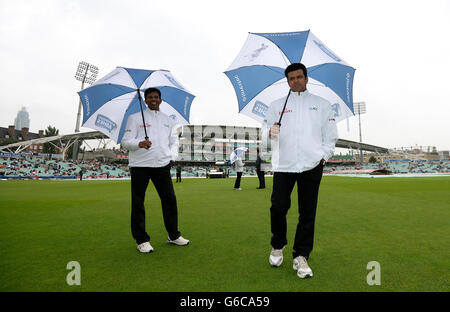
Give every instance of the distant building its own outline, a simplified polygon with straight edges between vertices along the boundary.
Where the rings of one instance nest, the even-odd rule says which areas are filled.
[[[248,149],[242,157],[243,161],[255,161],[257,155],[256,151],[261,138],[261,129],[254,127],[222,126],[220,125],[185,125],[179,129],[179,154],[177,160],[182,161],[207,162],[226,161],[232,151],[238,147],[246,147]]]
[[[20,130],[15,129],[15,125],[12,125],[7,128],[0,127],[0,142],[7,140],[11,143],[15,141],[18,142],[30,140],[44,137],[44,130],[41,130],[37,133],[33,133],[29,132],[29,128],[25,127]],[[26,150],[26,152],[37,153],[42,153],[43,148],[43,144],[31,144]]]
[[[30,123],[29,114],[26,110],[26,107],[22,107],[22,111],[21,109],[17,114],[17,118],[16,116],[14,123],[15,129],[20,130],[24,128],[30,128]]]
[[[443,160],[448,159],[450,159],[449,151],[447,150],[445,151],[440,151],[438,152],[439,158],[439,159]]]
[[[364,161],[367,163],[372,156],[376,158],[377,162],[394,161],[418,161],[446,159],[445,151],[438,152],[436,146],[412,146],[408,147],[403,147],[393,148],[388,151],[390,152],[385,154],[369,153],[364,154]],[[447,153],[448,156],[448,150]]]

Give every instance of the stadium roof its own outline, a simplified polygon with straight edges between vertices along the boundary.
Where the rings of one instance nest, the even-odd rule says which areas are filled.
[[[10,144],[4,146],[0,146],[0,151],[7,151],[13,153],[19,153],[27,149],[30,145],[37,144],[51,143],[57,140],[60,144],[64,142],[65,151],[74,143],[76,139],[80,140],[103,139],[108,139],[108,137],[102,133],[98,131],[92,131],[90,132],[79,132],[70,134],[39,138]]]
[[[353,141],[342,139],[338,139],[336,146],[337,147],[342,148],[346,148],[350,149],[359,150],[360,144],[361,146],[361,150],[366,151],[368,151],[378,153],[388,153],[389,149],[384,147],[381,147],[364,143],[361,143]]]
[[[29,140],[15,143],[3,146],[0,146],[0,151],[7,151],[13,153],[19,153],[24,150],[28,148],[31,144],[39,144],[50,143],[54,141],[64,142],[65,150],[66,150],[74,143],[76,139],[82,140],[103,139],[109,139],[106,135],[98,131],[92,131],[88,132],[79,132],[70,134],[47,137]],[[361,150],[366,151],[378,153],[388,153],[388,148],[342,139],[338,139],[336,147],[357,150],[359,150],[361,145]]]

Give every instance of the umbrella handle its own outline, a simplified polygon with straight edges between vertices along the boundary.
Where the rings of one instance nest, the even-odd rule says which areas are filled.
[[[286,99],[281,113],[280,118],[278,122],[278,126],[281,126],[281,120],[284,114],[285,108],[287,104],[288,99],[291,93],[291,89],[290,89]]]
[[[140,108],[142,117],[145,135],[145,140],[149,140],[147,139],[149,138],[146,130],[146,127],[143,111],[141,98],[140,91],[138,88],[137,91],[139,99]]]

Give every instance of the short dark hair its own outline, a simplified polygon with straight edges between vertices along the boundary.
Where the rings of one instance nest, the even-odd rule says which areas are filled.
[[[302,70],[305,77],[306,79],[307,75],[307,69],[305,65],[301,63],[291,63],[285,70],[285,74],[286,78],[288,77],[288,73],[291,72],[301,69]]]
[[[158,93],[160,98],[161,98],[161,94],[160,90],[156,88],[150,87],[151,88],[147,88],[144,93],[144,99],[146,99],[147,95],[153,92],[157,92]]]

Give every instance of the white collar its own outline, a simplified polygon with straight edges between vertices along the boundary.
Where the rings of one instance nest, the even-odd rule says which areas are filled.
[[[291,93],[296,95],[299,96],[305,96],[309,95],[309,91],[307,90],[306,90],[302,92],[297,92],[291,91]]]

